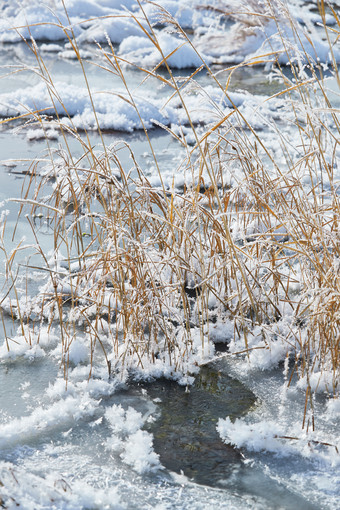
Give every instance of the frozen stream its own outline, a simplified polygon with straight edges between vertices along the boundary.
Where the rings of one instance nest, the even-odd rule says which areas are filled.
[[[113,453],[108,446],[112,433],[104,410],[114,405],[122,405],[124,409],[132,407],[144,416],[159,415],[158,401],[153,388],[152,395],[156,403],[148,396],[148,390],[138,390],[134,387],[118,390],[115,382],[108,382],[104,373],[99,366],[97,384],[86,388],[86,379],[89,368],[85,365],[76,367],[70,372],[68,398],[65,393],[61,370],[58,366],[58,351],[42,342],[41,355],[28,352],[13,359],[3,360],[0,366],[0,405],[2,409],[0,431],[1,461],[11,464],[1,464],[1,480],[7,480],[9,490],[24,508],[50,508],[52,498],[56,508],[125,508],[129,509],[150,508],[182,509],[231,508],[262,508],[317,509],[326,492],[330,492],[330,506],[322,502],[322,508],[335,508],[332,502],[337,490],[332,481],[322,471],[322,466],[315,466],[319,486],[305,494],[311,480],[302,476],[313,469],[309,462],[273,456],[268,466],[265,457],[231,460],[225,480],[219,478],[219,487],[213,488],[215,475],[206,471],[203,478],[208,485],[199,485],[180,475],[160,469],[145,475],[138,474],[120,459],[121,446]],[[46,149],[43,141],[28,142],[23,134],[15,135],[8,129],[0,133],[2,156],[7,162],[18,158],[18,146],[20,146],[20,159],[28,160]],[[25,169],[27,162],[18,162],[16,167],[12,161],[11,166],[1,166],[1,200],[19,195],[25,178],[19,173]],[[261,411],[264,402],[278,392],[278,388],[268,388],[266,380],[260,379],[250,387],[261,399],[257,405],[257,413],[271,414],[273,410],[271,406]],[[171,140],[161,132],[156,132],[151,139],[159,151],[162,164],[171,166]],[[139,133],[127,137],[138,158],[145,160],[143,138]],[[230,413],[221,400],[214,410],[216,420]],[[24,218],[19,221],[16,239],[28,234]],[[11,202],[8,226],[15,224],[17,205]],[[45,231],[46,250],[52,237],[41,219],[41,231]],[[196,414],[198,418],[203,411],[205,404],[198,395]],[[14,334],[12,321],[7,321],[7,336]],[[292,398],[292,411],[299,401]],[[187,425],[178,424],[180,432]],[[274,372],[270,379],[276,385]],[[300,484],[292,483],[295,476]],[[173,399],[171,391],[166,398]],[[190,449],[186,455],[190,460]],[[271,405],[276,407],[275,398]],[[107,140],[114,135],[106,135]]]
[[[0,508],[6,499],[6,508],[71,510],[88,509],[138,509],[178,510],[238,509],[337,510],[340,495],[339,458],[334,449],[339,437],[338,412],[323,414],[321,410],[330,405],[322,395],[314,400],[315,409],[320,411],[314,443],[304,437],[301,428],[301,409],[304,405],[305,392],[287,388],[287,375],[283,364],[271,371],[246,370],[241,362],[226,354],[218,368],[223,384],[199,383],[186,393],[185,387],[162,380],[150,385],[107,377],[106,365],[98,355],[89,380],[90,360],[76,340],[72,348],[66,388],[61,362],[60,331],[41,330],[37,339],[32,337],[32,346],[25,343],[17,324],[3,313],[0,331]],[[63,148],[65,141],[52,128],[48,142],[40,138],[39,125],[22,127],[15,123],[0,125],[0,201],[8,212],[5,244],[8,255],[23,237],[27,245],[35,241],[24,214],[18,219],[19,204],[6,199],[20,197],[29,177],[26,173],[35,158],[46,159],[47,150]],[[0,113],[2,117],[15,115],[15,108],[27,101],[33,109],[38,98],[40,80],[35,58],[23,43],[0,45],[0,96]],[[127,142],[153,185],[159,185],[159,179],[143,133],[134,130],[140,119],[129,118],[128,133],[120,132],[126,121],[124,106],[117,102],[106,108],[109,95],[97,103],[104,126],[104,141],[107,145]],[[78,62],[55,56],[65,48],[58,41],[54,48],[45,47],[44,61],[61,90],[70,87],[69,105],[76,122],[93,121],[82,98],[77,97],[77,87],[84,81]],[[158,128],[148,131],[166,186],[180,189],[184,181],[177,168],[185,153],[167,132]],[[127,69],[125,76],[129,88],[148,99],[150,108],[145,115],[156,115],[158,123],[181,124],[181,114],[175,108],[164,111],[158,106],[165,93],[152,77],[141,86],[139,71]],[[242,88],[257,96],[276,94],[282,85],[270,79],[262,66],[236,71],[231,90],[233,100],[242,103],[246,96],[235,91]],[[266,452],[258,450],[257,446],[238,449],[224,443],[221,438],[227,437],[225,425],[217,420],[245,416],[246,425],[239,423],[240,435],[248,436],[253,424],[265,424],[255,439],[265,443]],[[119,88],[122,80],[96,66],[94,58],[85,68],[90,87],[98,91]],[[40,243],[47,254],[53,245],[53,234],[46,219],[36,217]],[[28,294],[34,295],[39,289],[39,272],[31,270]],[[121,144],[120,160],[127,172],[132,165],[129,151]],[[80,157],[83,149],[74,138],[66,137],[72,154]],[[329,80],[334,106],[339,106],[338,88],[335,80]],[[209,87],[210,81],[204,71],[195,76],[201,87]],[[90,131],[90,144],[100,150],[101,141],[98,135]],[[301,438],[289,438],[286,430],[301,430]],[[114,114],[122,120],[110,126],[107,120]],[[0,255],[1,275],[6,271],[3,251]],[[189,146],[193,145],[190,130],[185,128]],[[269,433],[265,427],[270,423],[274,436],[267,441]],[[37,256],[33,255],[28,263],[33,267]],[[187,71],[178,70],[173,73],[179,77]],[[212,114],[203,107],[202,116]],[[45,99],[37,107],[46,108]],[[194,121],[200,123],[200,111]],[[84,44],[82,50],[91,50]]]

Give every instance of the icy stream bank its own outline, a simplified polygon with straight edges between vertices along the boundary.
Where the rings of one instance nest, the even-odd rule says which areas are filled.
[[[288,3],[295,17],[290,26],[285,4],[269,1],[270,13],[261,2],[255,2],[257,23],[248,25],[252,2],[243,2],[239,20],[229,19],[220,12],[221,2],[160,0],[161,8],[142,2],[152,25],[147,24],[139,3],[116,0],[64,0],[70,12],[67,20],[60,0],[24,1],[3,2],[0,7],[0,69],[1,229],[5,225],[1,257],[1,284],[7,280],[1,295],[2,328],[0,350],[0,505],[30,509],[140,509],[282,509],[308,508],[337,509],[339,493],[339,400],[330,394],[339,390],[335,372],[326,364],[318,368],[318,333],[310,351],[306,336],[304,307],[317,322],[320,307],[331,295],[330,312],[338,305],[338,251],[339,127],[339,81],[329,65],[331,56],[321,17],[311,2],[296,0]],[[172,382],[156,381],[150,387],[128,384],[125,354],[151,378],[164,376],[191,383],[200,366],[215,357],[214,342],[229,343],[230,351],[224,358],[222,396],[194,386],[189,393]],[[142,172],[143,177],[138,183],[143,210],[128,236],[114,246],[112,232],[124,232],[120,223],[134,196],[120,203],[118,166],[133,180]],[[165,292],[148,307],[159,322],[138,323],[120,344],[123,328],[116,327],[111,298],[117,315],[125,294],[114,293],[115,277],[129,294],[128,311],[138,313],[161,288]],[[19,198],[31,178],[30,194],[43,180],[47,182],[36,208],[28,202],[18,221],[17,213],[23,203],[7,202],[8,197]],[[57,297],[70,333],[65,341],[53,314],[53,286],[46,283],[50,275]],[[279,3],[282,30],[293,66],[277,70],[288,58],[274,22],[267,22]],[[175,332],[169,350],[162,345],[165,336],[154,334],[155,344],[144,341],[160,323]],[[60,237],[54,237],[48,199],[60,189],[61,199],[54,210]],[[160,234],[153,245],[139,235],[150,218],[160,220],[151,234]],[[96,268],[88,280],[88,261],[112,264],[104,279]],[[318,296],[312,264],[330,277]],[[237,413],[226,408],[224,392],[242,398]],[[262,303],[262,323],[254,315],[254,306],[247,307],[249,294]],[[195,241],[205,227],[218,227],[205,245]],[[183,223],[165,238],[161,233],[177,214]],[[173,274],[164,263],[175,261],[173,246],[184,231]],[[231,63],[227,72],[218,65],[202,69],[187,80],[201,63]],[[83,229],[74,243],[64,235],[76,225]],[[96,219],[102,205],[110,205],[111,232],[104,214]],[[155,68],[163,51],[173,69]],[[9,317],[21,308],[25,314],[21,326]],[[338,27],[328,11],[325,23],[332,22],[331,36],[335,40]],[[77,307],[69,307],[80,302],[89,327],[86,332]],[[306,47],[316,67],[307,67],[301,41]],[[144,264],[140,273],[129,271],[138,257]],[[186,32],[176,33],[171,15],[178,19]],[[181,331],[184,304],[190,317]],[[5,124],[5,117],[19,115],[24,119]],[[77,241],[82,248],[78,260],[73,258]],[[68,37],[74,38],[80,52],[72,50]],[[114,273],[116,260],[123,260],[120,273]],[[96,228],[105,232],[97,245]],[[142,291],[133,287],[141,274]],[[103,361],[101,341],[110,357]],[[73,215],[79,196],[80,216]],[[185,195],[194,181],[200,187]],[[102,187],[113,200],[105,203]],[[197,220],[203,220],[202,231],[194,227]],[[159,47],[152,43],[151,32],[157,36]],[[333,57],[339,60],[339,49],[334,45]],[[300,204],[300,217],[295,217],[295,205]],[[100,282],[98,294],[88,294]],[[210,207],[209,215],[194,216]],[[19,307],[13,289],[20,291]],[[307,403],[306,388],[313,388]],[[241,416],[254,400],[258,403]],[[163,241],[168,249],[163,261]],[[219,177],[214,184],[210,170]],[[155,276],[153,290],[148,276]],[[202,51],[199,57],[190,43]],[[159,207],[148,208],[153,199]],[[189,329],[189,342],[182,341]],[[215,198],[221,205],[217,215]],[[103,138],[96,133],[99,123]]]
[[[2,448],[0,477],[7,489],[2,497],[14,497],[25,508],[48,508],[53,498],[57,508],[140,508],[141,503],[145,508],[216,508],[216,504],[223,508],[295,508],[298,500],[300,508],[317,508],[322,503],[324,508],[336,508],[338,485],[336,464],[331,468],[328,460],[302,460],[298,449],[288,458],[285,447],[273,454],[249,452],[247,448],[242,450],[244,458],[223,444],[214,430],[218,419],[225,419],[231,411],[225,408],[223,391],[229,386],[232,399],[236,390],[226,375],[217,406],[210,396],[200,401],[200,391],[185,394],[185,389],[169,383],[158,383],[142,391],[133,387],[123,390],[118,382],[108,380],[105,367],[98,367],[93,373],[94,379],[88,383],[87,353],[79,340],[70,352],[72,366],[67,393],[58,366],[61,351],[58,347],[58,334],[49,338],[42,335],[38,346],[33,339],[32,348],[19,336],[9,320],[6,334],[20,343],[11,345],[11,356],[6,352],[5,343],[1,351],[1,407],[3,411],[0,435]],[[301,426],[301,402],[304,393],[287,392],[293,429],[288,430],[280,413],[281,385],[281,370],[274,370],[267,376],[261,373],[244,372],[237,360],[231,359],[227,365],[227,371],[245,383],[260,400],[245,423],[270,420],[278,411],[277,422],[282,434],[295,433]],[[200,451],[196,461],[191,448],[191,420],[200,423],[207,410],[207,401],[209,409],[213,404],[213,418],[208,418],[207,436],[215,438],[215,443],[206,452],[209,468],[201,464],[202,459]],[[174,467],[162,452],[172,434],[176,434],[176,426],[182,431],[179,437],[186,445],[181,444],[179,462],[198,463],[194,468],[190,467],[186,478],[171,473]],[[13,196],[20,190],[23,179],[18,167],[2,167],[4,192]],[[337,427],[335,418],[318,424],[318,433],[315,437],[326,442],[333,440]],[[169,406],[164,416],[179,417],[181,408],[183,423],[174,425],[175,429],[164,431],[164,419],[160,413],[160,405]],[[153,428],[152,416],[155,420],[154,449],[140,427]],[[15,145],[8,142],[3,145],[7,148],[7,161],[15,156]],[[143,161],[143,146],[135,135],[134,149]],[[22,146],[27,151],[36,150],[42,142],[29,143],[25,140]],[[199,481],[220,487],[201,487],[189,480],[192,474]],[[41,232],[45,231],[46,247],[51,234],[41,218]],[[247,396],[244,410],[253,400],[249,390],[241,389]],[[304,499],[306,485],[312,480],[314,489],[308,492],[308,500]],[[12,203],[8,221],[15,223],[15,209]],[[19,221],[18,234],[23,235],[25,230],[23,223]],[[106,411],[114,408],[114,422]],[[161,148],[166,139],[161,137],[157,143]],[[164,151],[164,163],[172,164]],[[224,464],[226,450],[231,461]],[[326,453],[329,448],[320,446],[316,448]],[[131,440],[133,452],[126,448]],[[163,444],[162,431],[168,436]],[[186,439],[183,429],[189,425]],[[279,498],[281,507],[276,506],[275,499]],[[11,135],[2,133],[5,141]],[[188,403],[194,395],[193,407]],[[268,502],[268,492],[274,497]],[[170,468],[170,473],[161,466]]]

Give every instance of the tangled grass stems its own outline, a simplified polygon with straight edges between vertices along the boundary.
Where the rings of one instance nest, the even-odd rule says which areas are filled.
[[[124,74],[129,62],[116,53],[110,41],[107,49],[97,45],[105,65],[95,64],[119,77],[126,92],[124,99],[138,114],[161,184],[159,188],[152,186],[129,147],[133,168],[127,172],[119,157],[120,145],[106,146],[74,32],[68,26],[65,32],[82,70],[103,147],[101,155],[94,151],[87,131],[84,138],[77,130],[55,87],[34,40],[26,41],[36,56],[41,78],[46,83],[55,112],[55,121],[65,141],[65,150],[49,151],[50,165],[44,179],[30,178],[22,203],[34,214],[39,210],[52,212],[53,238],[53,256],[49,259],[41,247],[34,222],[28,219],[43,266],[48,278],[37,299],[23,312],[19,297],[8,299],[16,290],[17,275],[11,270],[16,253],[8,255],[2,243],[9,270],[9,288],[2,301],[23,326],[40,302],[39,323],[60,321],[65,379],[68,369],[70,348],[80,328],[87,334],[92,364],[99,344],[110,372],[132,366],[146,368],[151,363],[172,367],[173,374],[190,372],[208,356],[213,322],[232,322],[234,327],[234,351],[246,353],[250,363],[256,351],[280,351],[277,362],[290,355],[292,371],[306,384],[305,418],[314,393],[321,384],[331,394],[338,396],[339,364],[339,211],[338,185],[334,174],[337,164],[339,127],[337,112],[328,96],[320,68],[303,48],[297,58],[286,43],[277,12],[278,3],[267,1],[267,14],[255,13],[252,22],[256,26],[260,19],[274,20],[281,36],[292,77],[288,76],[276,57],[274,50],[251,61],[229,67],[226,82],[202,59],[202,65],[221,94],[220,102],[208,98],[219,117],[201,133],[187,104],[186,86],[200,87],[196,80],[197,69],[181,82],[174,76],[168,60],[181,46],[167,55],[163,51],[156,32],[145,15],[146,25],[130,14],[159,53],[159,64],[150,70],[137,65],[143,82],[151,77],[170,89],[169,103],[175,96],[186,115],[186,123],[193,133],[194,147],[170,128],[166,128],[186,150],[180,167],[192,178],[182,191],[166,187],[153,145]],[[266,106],[284,98],[283,112],[295,133],[284,132],[276,117],[267,118],[258,110],[268,133],[256,127],[245,111],[236,106],[229,91],[234,71],[244,66],[263,65],[269,57],[275,62],[275,71],[282,83],[282,90],[263,101]],[[198,50],[177,22],[161,7],[162,17],[199,56]],[[70,149],[67,137],[75,137],[84,153],[77,159]],[[302,42],[295,22],[285,10],[285,15],[296,39]],[[339,80],[337,63],[329,40],[333,75]],[[44,127],[42,112],[32,111],[32,117]],[[58,113],[56,100],[64,107],[67,124]],[[53,183],[53,191],[47,200],[43,196],[45,187]],[[324,2],[320,2],[320,10],[327,34]],[[226,114],[221,107],[223,99],[232,105]],[[167,79],[159,72],[160,65],[167,71]],[[269,137],[275,137],[274,151]],[[334,12],[337,30],[340,26]]]

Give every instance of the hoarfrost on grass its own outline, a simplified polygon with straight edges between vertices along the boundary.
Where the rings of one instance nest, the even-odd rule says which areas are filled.
[[[91,418],[96,428],[106,421],[113,432],[106,444],[108,449],[119,453],[122,461],[140,474],[160,470],[159,460],[152,447],[152,437],[141,428],[147,418],[135,410],[114,406],[106,411],[104,420],[100,413],[98,399],[112,395],[116,387],[101,374],[86,382],[92,367],[86,366],[90,350],[86,339],[75,340],[49,353],[49,347],[41,341],[26,342],[24,337],[16,336],[9,352],[5,341],[0,351],[0,358],[3,363],[29,358],[33,360],[46,355],[66,356],[76,368],[68,367],[68,388],[61,379],[50,385],[45,396],[55,402],[0,427],[0,440],[3,445],[31,440],[35,432],[62,429],[67,436],[76,421]],[[232,353],[243,351],[246,343],[250,350],[240,364],[239,377],[244,378],[254,376],[260,371],[269,371],[283,362],[287,379],[289,357],[300,350],[296,342],[296,318],[287,312],[286,304],[280,303],[276,308],[284,319],[252,329],[246,336],[226,317],[212,325],[209,342],[208,331],[191,329],[192,352],[183,352],[179,346],[185,336],[185,329],[176,328],[176,340],[171,355],[182,362],[182,372],[173,370],[170,354],[160,344],[154,363],[137,353],[131,357],[131,363],[144,368],[133,372],[135,377],[165,377],[177,379],[181,384],[193,383],[193,375],[201,363],[214,358],[214,342],[228,341]],[[302,183],[301,189],[310,197],[310,189],[316,190],[309,171],[304,170],[305,155],[294,144],[295,131],[291,134],[283,124],[299,122],[303,125],[308,114],[318,123],[322,106],[309,106],[290,117],[284,101],[231,92],[226,99],[217,89],[195,85],[181,90],[193,123],[211,123],[213,139],[216,122],[230,114],[231,123],[234,104],[244,118],[251,119],[251,128],[272,130],[263,134],[262,140],[266,141],[280,164],[286,164],[285,155],[280,152],[280,142],[273,136],[276,126],[271,125],[271,119],[282,120],[280,134],[295,151],[292,157],[300,171],[298,181]],[[240,62],[243,58],[258,59],[260,54],[271,52],[282,63],[287,62],[274,23],[265,21],[266,16],[256,16],[258,23],[248,27],[246,18],[227,28],[220,20],[208,24],[207,11],[194,8],[203,2],[179,2],[165,0],[160,3],[185,26],[194,30],[192,41],[207,62]],[[308,436],[300,433],[297,418],[288,426],[281,401],[277,422],[265,416],[233,421],[228,418],[219,422],[218,429],[223,440],[256,453],[263,451],[286,457],[295,455],[337,465],[338,457],[328,432]],[[87,43],[89,47],[81,50],[81,57],[91,58],[93,38],[105,44],[107,36],[120,45],[119,54],[147,67],[158,64],[161,56],[144,32],[122,9],[120,0],[92,1],[68,0],[67,5],[78,44]],[[65,42],[66,34],[57,23],[67,23],[57,2],[57,16],[34,2],[21,2],[27,9],[18,14],[19,2],[5,3],[0,7],[4,15],[0,22],[0,41],[20,41],[20,34],[53,42],[60,37]],[[188,120],[181,103],[174,99],[164,107],[167,98],[161,96],[157,93],[138,93],[135,100],[147,130],[159,123],[173,128],[174,133],[187,136],[187,142],[195,143],[195,138],[187,126],[182,127]],[[143,127],[127,96],[123,99],[111,93],[93,89],[94,102],[101,128],[131,130]],[[155,24],[153,28],[165,55],[175,51],[167,61],[173,67],[201,66],[202,60],[192,49],[189,42],[163,27],[165,12],[149,3],[146,9]],[[79,128],[96,128],[96,120],[85,88],[59,83],[50,91],[57,100],[57,113],[63,117],[65,105],[73,120],[62,120]],[[54,113],[49,93],[44,84],[0,96],[0,112],[3,116],[16,115],[47,108],[44,113]],[[231,235],[238,247],[272,234],[277,248],[291,234],[280,218],[267,223],[255,219],[246,225],[233,218]],[[296,386],[282,389],[282,399],[288,399],[308,387],[313,391],[327,392],[334,384],[334,378],[325,366],[322,373],[314,357],[315,371],[308,377],[301,377]],[[302,29],[301,40],[312,57],[318,56],[323,62],[329,61],[329,49],[321,39],[320,32],[312,31],[310,38]],[[246,198],[251,191],[242,169],[235,164],[228,167],[228,182]],[[155,168],[149,167],[150,183],[161,187],[163,178],[166,187],[185,185],[185,177],[169,173],[155,176]],[[294,34],[284,18],[282,28],[292,58],[300,65],[306,58],[300,46],[294,43]],[[323,420],[333,426],[339,413],[339,400],[333,397],[325,406]],[[41,51],[56,51],[61,58],[70,58],[70,47],[43,43]],[[60,163],[55,166],[54,190],[69,176]],[[335,149],[333,156],[325,155],[326,164],[336,172],[338,153]],[[307,25],[321,19],[316,14],[304,16],[298,12],[297,18]],[[124,359],[124,347],[121,343],[108,360]],[[315,234],[304,242],[312,242],[314,253],[319,253],[322,247]],[[131,1],[123,4],[129,9],[143,21],[137,4]],[[58,293],[71,292],[70,282],[66,280],[57,286]],[[322,190],[326,205],[332,206],[331,197],[324,194],[332,188],[326,182]],[[157,258],[145,248],[143,255],[148,254],[148,262],[159,269]],[[218,302],[216,294],[209,296],[208,305],[215,311]],[[110,335],[109,322],[105,322],[98,339]],[[264,260],[261,268],[248,266],[263,275],[270,265]],[[42,135],[41,129],[27,132],[27,138],[34,139]],[[280,272],[288,282],[294,272],[285,267]],[[321,491],[329,487],[329,479],[325,475],[319,483]],[[191,311],[195,320],[201,316],[197,302]],[[67,275],[67,269],[57,264],[52,267],[62,275]],[[110,292],[107,288],[102,303],[110,305]],[[315,173],[316,182],[323,181],[325,175],[320,171]],[[289,179],[281,185],[286,189],[294,185]],[[179,311],[169,305],[164,315]],[[47,139],[55,136],[55,130],[46,130]],[[91,489],[87,500],[94,506],[105,503],[92,502]],[[261,299],[261,287],[254,291],[254,297]],[[313,357],[319,345],[317,340],[310,353]],[[200,173],[206,184],[210,183],[208,174]],[[300,289],[300,282],[291,283],[297,293]],[[270,388],[265,388],[264,396],[271,399]],[[125,289],[133,294],[133,286],[127,283]],[[134,345],[134,338],[127,335],[126,341]],[[221,285],[219,294],[224,295],[227,289]],[[251,177],[255,178],[258,171],[252,168]],[[304,343],[304,331],[300,332],[300,342]],[[174,198],[173,205],[180,208],[181,204]],[[338,48],[334,48],[335,58],[339,58]],[[95,272],[91,284],[100,277]],[[97,311],[93,303],[87,311]],[[242,2],[242,8],[248,9],[247,2]],[[244,127],[239,117],[236,125]],[[70,267],[70,271],[79,271],[78,267]],[[47,286],[41,290],[48,292],[52,288]],[[316,300],[315,310],[322,301]],[[227,304],[235,305],[231,297]],[[187,288],[197,285],[194,280]],[[69,500],[65,508],[72,508]],[[249,135],[248,143],[255,141]],[[284,436],[298,437],[291,440]]]

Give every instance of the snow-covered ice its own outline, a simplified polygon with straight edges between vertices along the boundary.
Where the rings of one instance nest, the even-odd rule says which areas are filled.
[[[151,130],[160,126],[172,131],[172,140],[184,140],[186,154],[166,140],[154,142],[161,171],[157,170],[148,145],[133,163],[129,152],[123,162],[131,173],[143,166],[150,185],[170,191],[182,190],[199,176],[208,189],[212,179],[205,168],[194,169],[194,149],[200,136],[204,143],[209,133],[217,148],[221,140],[214,137],[219,127],[246,129],[249,142],[253,144],[258,132],[268,148],[267,161],[274,157],[280,171],[267,166],[284,191],[294,187],[293,177],[282,171],[290,157],[301,183],[300,191],[309,201],[322,181],[325,214],[332,214],[331,187],[321,173],[311,176],[304,166],[303,133],[297,145],[297,127],[307,135],[307,117],[318,119],[332,139],[339,108],[339,83],[328,67],[332,58],[339,62],[338,27],[329,9],[326,14],[327,33],[335,44],[330,48],[316,1],[260,2],[205,0],[160,0],[154,3],[131,0],[14,0],[0,3],[0,112],[1,120],[21,116],[28,124],[3,124],[0,136],[6,174],[16,188],[14,156],[26,162],[43,139],[48,143],[48,151],[43,153],[39,169],[44,177],[54,168],[49,191],[54,192],[73,175],[81,181],[85,165],[82,156],[72,162],[72,174],[64,171],[63,135],[71,131],[95,138],[98,125],[105,132],[119,131],[128,140],[144,129],[154,141]],[[265,508],[263,501],[248,495],[197,486],[182,476],[166,473],[153,446],[153,436],[142,427],[154,417],[155,407],[146,394],[129,390],[124,347],[119,344],[106,358],[90,363],[117,333],[106,318],[98,327],[97,346],[81,331],[83,324],[74,314],[73,329],[63,336],[60,331],[27,326],[15,332],[10,325],[0,344],[1,400],[3,412],[0,421],[0,503],[9,508],[35,509],[112,509],[153,508],[168,509]],[[241,449],[246,465],[253,465],[286,488],[316,507],[335,510],[339,502],[339,405],[331,369],[315,365],[313,373],[288,381],[298,338],[303,346],[304,334],[298,335],[295,318],[285,304],[280,303],[282,317],[271,324],[258,325],[245,335],[217,311],[220,295],[210,293],[207,307],[216,313],[208,336],[193,328],[191,350],[181,365],[191,373],[172,370],[169,355],[183,355],[177,345],[172,353],[161,353],[153,362],[134,351],[129,360],[135,364],[134,378],[170,377],[189,387],[200,365],[216,356],[214,343],[229,343],[228,371],[247,385],[259,399],[248,415],[232,421],[229,416],[221,416],[217,426],[222,441]],[[230,215],[231,235],[240,254],[245,241],[256,241],[259,235],[272,235],[279,250],[291,235],[284,218],[275,218],[269,226],[255,219],[245,225]],[[308,84],[308,60],[323,69],[327,76],[323,83],[333,107],[327,112],[319,89],[312,101],[299,108],[299,87],[286,65],[290,61]],[[226,169],[227,189],[236,191],[245,198],[258,171],[250,161],[247,179],[237,162]],[[53,289],[71,294],[72,279],[57,287],[31,274],[34,290],[50,296]],[[281,91],[274,63],[282,65],[296,108],[293,113]],[[339,187],[338,143],[325,157],[335,187]],[[12,211],[1,214],[0,229],[7,220],[12,229],[29,236],[33,235]],[[229,88],[228,76],[237,76],[239,63],[247,61],[248,78]],[[50,256],[48,274],[68,275],[65,265]],[[165,279],[162,263],[148,248],[143,255]],[[1,295],[1,312],[5,324],[15,302]],[[114,301],[117,311],[121,305],[108,288],[101,298],[108,310]],[[52,244],[47,222],[41,213],[41,233],[47,244]],[[38,315],[38,306],[30,295],[20,305]],[[314,392],[302,426],[306,387]],[[283,281],[290,281],[295,270],[282,264]],[[15,248],[7,254],[6,272],[18,257]],[[121,378],[107,376],[107,364],[121,370]],[[22,252],[36,246],[36,239],[20,243]],[[87,142],[100,169],[102,155]],[[258,274],[270,274],[270,263],[264,262]],[[302,282],[292,280],[290,289],[298,294]],[[181,198],[171,196],[172,206],[181,210]],[[232,65],[232,73],[223,77],[221,65]],[[315,236],[313,250],[321,253],[320,241]],[[268,76],[264,86],[259,87],[258,75]],[[210,199],[202,194],[200,205],[204,208]],[[319,157],[318,147],[310,146],[310,154]],[[245,90],[250,77],[255,81],[251,91]],[[233,140],[228,140],[230,153],[236,155]],[[69,271],[81,274],[76,261]],[[206,282],[214,281],[216,274],[206,274]],[[186,333],[178,328],[176,342]],[[53,154],[53,164],[46,162],[47,154]],[[274,13],[280,20],[279,27],[271,17]],[[201,317],[197,305],[192,316]],[[189,83],[187,77],[200,70]],[[293,148],[289,155],[281,146]],[[244,355],[245,342],[251,351]],[[156,143],[163,144],[159,155]],[[85,227],[83,243],[87,251]],[[325,215],[325,232],[329,225]]]

